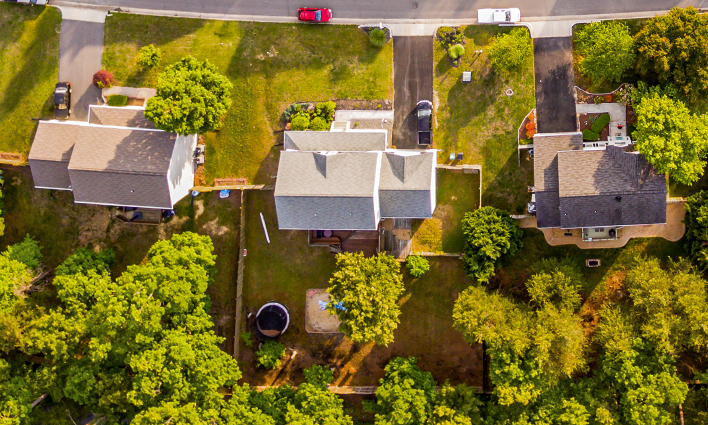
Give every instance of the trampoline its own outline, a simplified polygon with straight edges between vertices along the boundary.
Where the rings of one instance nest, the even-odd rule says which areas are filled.
[[[255,321],[255,333],[258,339],[266,341],[276,339],[285,332],[289,324],[289,315],[287,307],[279,303],[273,302],[269,302],[262,306],[257,313]]]

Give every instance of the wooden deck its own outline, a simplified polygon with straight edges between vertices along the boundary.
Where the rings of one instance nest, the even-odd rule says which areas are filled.
[[[318,236],[318,231],[313,230],[308,232],[309,240],[309,244],[313,246],[340,246],[343,252],[360,252],[367,256],[374,256],[379,252],[380,242],[380,236],[378,231],[364,231],[360,230],[354,231],[348,231],[336,230],[332,231],[332,235],[328,237],[322,235]]]

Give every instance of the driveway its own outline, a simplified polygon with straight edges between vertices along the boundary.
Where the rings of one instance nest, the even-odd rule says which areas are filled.
[[[575,104],[573,93],[574,81],[571,37],[555,37],[551,38],[533,38],[534,52],[535,87],[538,133],[577,132],[577,124]]]
[[[88,118],[88,104],[97,104],[101,94],[101,90],[96,88],[92,85],[92,78],[94,73],[102,68],[103,37],[104,23],[62,19],[60,42],[59,79],[71,83],[72,89],[72,114],[71,119],[84,121]]]
[[[431,36],[393,37],[394,85],[394,120],[393,143],[397,149],[417,149],[417,118],[415,113],[416,105],[419,100],[433,100],[433,40]]]

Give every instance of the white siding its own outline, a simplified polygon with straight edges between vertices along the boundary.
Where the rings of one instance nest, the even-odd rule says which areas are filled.
[[[195,169],[194,160],[194,153],[197,143],[197,134],[191,135],[178,135],[175,144],[167,176],[170,192],[171,201],[173,205],[189,193],[194,184],[194,173]]]

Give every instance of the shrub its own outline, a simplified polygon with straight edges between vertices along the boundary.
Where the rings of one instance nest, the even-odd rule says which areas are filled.
[[[286,123],[287,122],[291,121],[291,117],[296,114],[302,110],[302,105],[298,103],[291,103],[286,109],[283,113],[283,119]]]
[[[372,45],[377,46],[375,47],[380,47],[386,44],[388,38],[387,33],[383,30],[379,28],[374,28],[369,34],[369,39]]]
[[[451,59],[455,60],[459,58],[464,55],[465,49],[463,48],[465,47],[460,44],[455,44],[448,49],[448,54]]]
[[[409,272],[414,278],[418,278],[424,275],[430,269],[430,265],[427,259],[421,256],[415,255],[411,255],[406,258],[406,265]]]
[[[300,112],[293,116],[291,121],[291,125],[290,129],[296,131],[302,131],[306,130],[310,127],[310,123],[309,114]]]
[[[331,121],[334,119],[336,104],[334,101],[323,102],[317,103],[316,108],[316,114],[324,117]]]
[[[509,70],[519,67],[531,59],[533,55],[533,49],[531,39],[528,32],[525,28],[514,28],[507,34],[501,34],[496,36],[494,40],[488,48],[489,57],[493,66],[499,68]]]
[[[610,120],[610,115],[606,113],[605,114],[599,115],[596,119],[592,124],[591,126],[591,130],[596,133],[601,133],[604,128],[609,124]]]
[[[160,65],[161,59],[161,51],[152,44],[145,46],[140,49],[137,61],[138,65],[144,68],[154,68]]]
[[[113,79],[113,75],[107,71],[102,69],[93,75],[93,83],[95,87],[100,88],[108,88],[112,86]]]
[[[446,27],[442,27],[438,29],[437,34],[439,38],[442,45],[447,49],[456,44],[462,44],[465,42],[465,38],[463,32],[461,28]]]
[[[107,99],[107,105],[110,106],[114,106],[119,107],[126,106],[128,102],[128,97],[123,95],[113,94],[115,95],[109,95]]]
[[[590,141],[595,141],[599,140],[599,135],[598,133],[591,130],[586,129],[582,131],[583,136],[583,140]]]
[[[253,347],[253,343],[252,336],[251,332],[247,331],[239,334],[240,339],[241,339],[246,347],[251,348]]]
[[[325,367],[318,365],[314,365],[309,368],[304,370],[305,379],[307,383],[317,386],[325,388],[333,381],[333,372],[329,369]]]
[[[29,235],[26,235],[25,239],[22,242],[9,246],[3,255],[10,260],[14,260],[23,264],[30,269],[35,269],[41,264],[42,256],[38,242]]]
[[[316,131],[323,131],[328,129],[329,127],[326,119],[322,117],[318,116],[313,119],[310,123],[310,129]]]
[[[281,364],[281,358],[285,355],[286,347],[282,344],[272,341],[267,341],[258,350],[256,354],[258,364],[268,369],[277,369]]]

